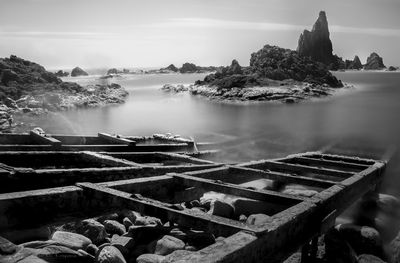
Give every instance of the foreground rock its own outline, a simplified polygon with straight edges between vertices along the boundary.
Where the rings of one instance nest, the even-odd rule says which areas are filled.
[[[384,65],[382,57],[380,57],[377,53],[373,52],[367,59],[367,61],[365,65],[364,64],[364,69],[367,70],[381,70],[387,67]]]
[[[71,76],[73,77],[82,76],[88,76],[88,73],[79,67],[75,67],[71,72]]]
[[[123,103],[128,94],[126,90],[117,84],[105,85],[91,85],[84,87],[72,82],[64,82],[53,73],[46,71],[45,68],[35,63],[13,56],[9,58],[0,59],[0,130],[9,130],[13,128],[13,116],[29,114],[27,115],[34,116],[51,112],[76,108],[93,107],[116,103]]]

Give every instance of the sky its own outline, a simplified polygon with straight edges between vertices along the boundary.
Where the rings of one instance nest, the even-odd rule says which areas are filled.
[[[326,10],[334,52],[345,59],[351,59],[357,54],[364,64],[370,52],[376,52],[382,56],[386,65],[400,65],[400,0],[394,0],[152,0],[0,0],[0,57],[7,57],[13,54],[38,63],[49,69],[68,68],[79,66],[84,68],[103,67],[163,67],[172,63],[178,66],[185,62],[191,62],[201,66],[216,65],[228,65],[233,59],[237,59],[241,65],[248,65],[251,53],[256,51],[266,44],[277,45],[285,48],[296,49],[299,36],[304,29],[310,29],[317,18],[320,10]]]

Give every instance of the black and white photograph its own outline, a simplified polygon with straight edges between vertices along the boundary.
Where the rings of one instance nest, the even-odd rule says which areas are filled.
[[[400,263],[400,0],[25,0],[0,0],[0,263]]]

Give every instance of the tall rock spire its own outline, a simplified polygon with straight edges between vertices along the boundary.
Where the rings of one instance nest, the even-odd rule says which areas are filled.
[[[330,35],[328,25],[326,14],[324,11],[320,11],[319,16],[313,27],[311,32],[306,29],[300,36],[297,49],[299,55],[311,57],[312,59],[323,63],[329,65],[335,61],[335,57],[332,53],[332,43],[329,36]]]

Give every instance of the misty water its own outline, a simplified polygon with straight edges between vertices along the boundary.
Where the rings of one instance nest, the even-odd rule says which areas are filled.
[[[220,103],[187,94],[176,94],[166,93],[160,90],[163,84],[192,83],[196,80],[204,78],[204,74],[133,75],[111,80],[125,87],[130,94],[125,104],[108,106],[103,108],[75,110],[56,114],[54,117],[47,117],[36,120],[35,124],[43,128],[49,133],[96,134],[100,132],[116,133],[126,135],[147,135],[170,132],[184,136],[192,136],[198,141],[223,140],[237,138],[237,143],[224,147],[221,161],[236,162],[283,156],[299,152],[321,150],[379,158],[400,145],[400,124],[399,120],[400,108],[400,74],[385,72],[342,72],[334,74],[345,82],[353,84],[355,88],[339,90],[335,96],[310,102],[294,104],[268,103]],[[399,157],[395,153],[389,166],[384,185],[385,190],[393,193],[400,188],[400,180],[396,179],[399,173]],[[93,82],[94,78],[67,78],[63,80],[85,83]]]

